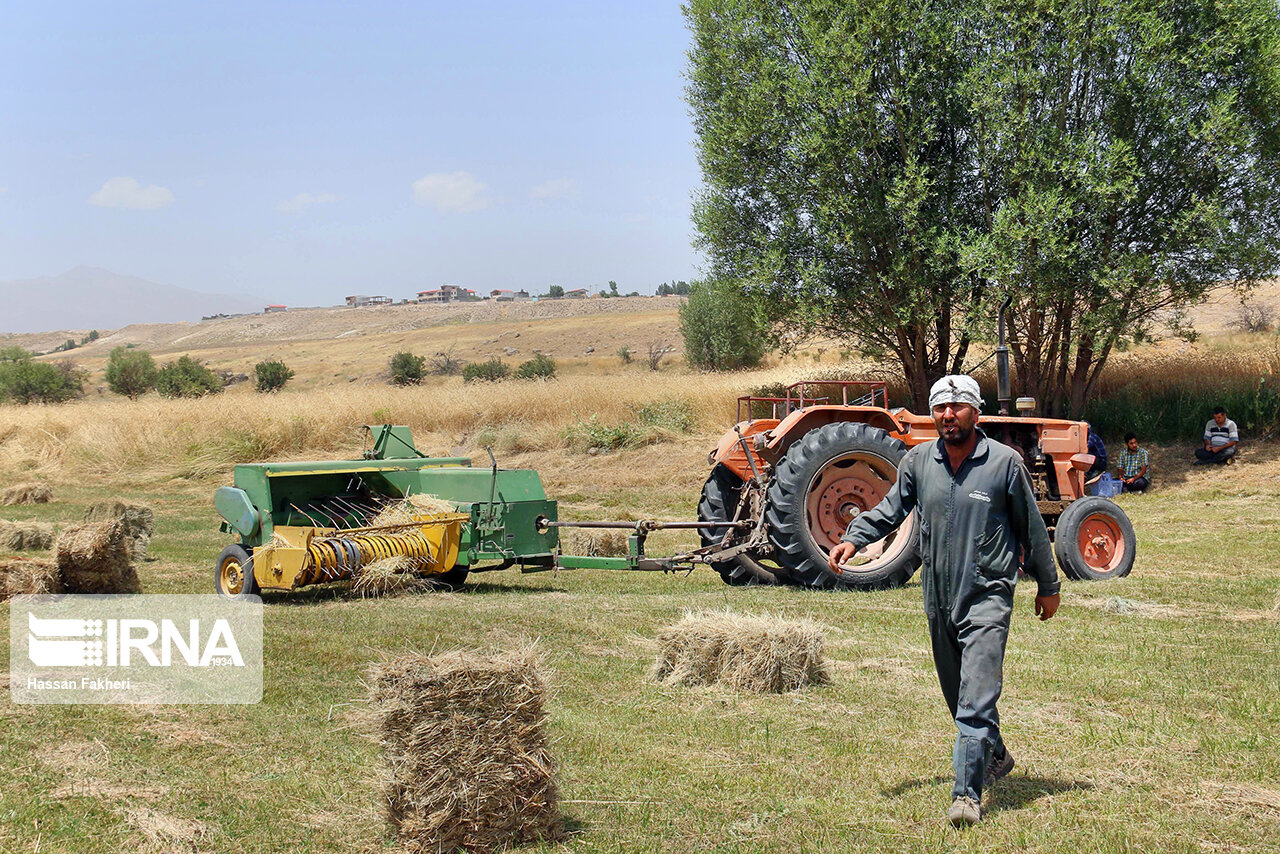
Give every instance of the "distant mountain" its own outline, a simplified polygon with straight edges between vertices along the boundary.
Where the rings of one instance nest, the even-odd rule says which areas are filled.
[[[245,295],[207,294],[81,265],[61,275],[0,283],[0,332],[37,332],[55,330],[113,329],[135,323],[197,321],[203,316],[261,311],[267,302]]]

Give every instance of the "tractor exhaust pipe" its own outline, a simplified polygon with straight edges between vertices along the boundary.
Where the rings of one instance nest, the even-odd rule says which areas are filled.
[[[1012,301],[1012,296],[1008,296],[1000,306],[998,320],[998,346],[996,350],[997,374],[997,397],[1000,416],[1006,416],[1010,414],[1011,391],[1009,365],[1009,349],[1006,344],[1005,325],[1005,314]]]

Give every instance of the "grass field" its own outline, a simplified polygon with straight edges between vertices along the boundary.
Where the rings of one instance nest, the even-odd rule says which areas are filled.
[[[988,821],[964,834],[944,826],[954,730],[933,677],[917,579],[902,590],[865,594],[727,588],[709,570],[683,576],[597,572],[476,575],[464,591],[364,601],[336,588],[271,600],[266,608],[264,701],[246,707],[39,707],[0,702],[0,851],[309,852],[390,850],[373,783],[379,755],[363,717],[368,664],[405,649],[500,648],[536,640],[552,674],[551,726],[570,838],[553,851],[1220,851],[1280,849],[1280,448],[1263,444],[1229,469],[1191,469],[1188,448],[1154,449],[1156,490],[1121,500],[1138,530],[1139,554],[1131,577],[1104,584],[1066,583],[1059,617],[1044,625],[1031,618],[1031,587],[1020,589],[1007,662],[1002,724],[1019,768],[988,796]],[[619,370],[554,383],[465,389],[455,378],[408,390],[355,386],[292,390],[267,398],[241,388],[197,402],[96,398],[65,407],[0,408],[0,475],[6,481],[45,478],[56,488],[54,504],[0,510],[8,518],[72,521],[91,502],[112,496],[146,502],[158,511],[153,558],[138,569],[147,592],[211,592],[211,559],[225,543],[210,501],[235,460],[346,456],[360,447],[351,425],[386,420],[410,424],[426,450],[483,457],[479,443],[492,443],[504,465],[537,467],[564,518],[639,517],[692,518],[710,444],[732,417],[733,397],[748,387],[785,378],[784,371],[720,377]],[[824,624],[836,675],[833,684],[786,697],[656,687],[644,680],[658,630],[690,608],[723,608],[810,618]],[[678,401],[687,418],[678,426],[644,423],[631,447],[590,455],[580,437],[583,422],[638,423],[637,409],[656,400]],[[677,534],[651,538],[655,554],[678,546]],[[1106,608],[1113,596],[1129,600],[1126,614]]]

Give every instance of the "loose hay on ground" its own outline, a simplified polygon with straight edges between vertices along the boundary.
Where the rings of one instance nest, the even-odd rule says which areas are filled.
[[[15,558],[0,561],[0,601],[6,601],[16,595],[34,595],[59,593],[63,590],[57,566],[52,561],[22,558]]]
[[[383,800],[389,822],[403,845],[412,852],[492,852],[533,841],[557,839],[562,833],[554,771],[544,729],[546,686],[534,653],[528,650],[493,656],[461,652],[432,655],[406,655],[371,669],[371,693],[386,761]]]
[[[116,500],[94,504],[87,509],[83,517],[83,522],[118,521],[122,524],[131,559],[135,561],[146,560],[150,538],[154,531],[154,512],[151,507],[141,504]]]
[[[52,497],[52,488],[46,483],[38,482],[20,484],[4,489],[0,494],[0,504],[7,505],[49,503]]]
[[[87,523],[65,529],[56,539],[54,549],[57,564],[65,590],[74,593],[137,593],[141,591],[141,585],[130,558],[124,526],[119,520]]]
[[[824,633],[822,627],[810,621],[793,621],[766,615],[737,614],[726,611],[686,612],[681,621],[660,631],[658,635],[659,653],[650,674],[652,680],[668,685],[703,685],[720,684],[735,690],[763,693],[780,693],[830,682],[830,668],[823,656]]]
[[[54,526],[48,523],[13,521],[0,521],[0,547],[13,551],[30,550],[46,550],[51,547],[56,532]]]

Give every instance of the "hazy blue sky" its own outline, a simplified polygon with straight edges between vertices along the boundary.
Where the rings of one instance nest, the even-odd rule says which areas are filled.
[[[659,281],[695,276],[700,259],[690,245],[689,205],[699,177],[681,78],[688,38],[677,2],[540,2],[519,3],[10,3],[0,34],[0,280],[56,274],[81,263],[204,291],[248,293],[296,304],[329,304],[349,293],[384,293],[398,298],[446,282],[478,287],[598,286],[614,278],[624,290],[651,291]]]

